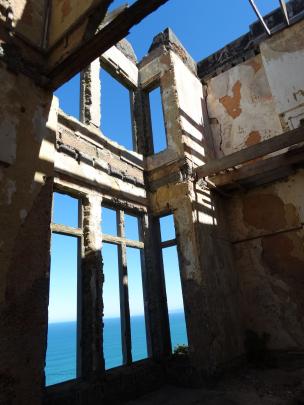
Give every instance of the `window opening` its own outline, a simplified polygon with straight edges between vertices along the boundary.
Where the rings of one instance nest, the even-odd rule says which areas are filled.
[[[48,328],[46,362],[45,370],[46,380],[46,385],[51,385],[76,378],[77,374],[77,308],[78,304],[77,295],[78,263],[79,239],[75,236],[76,228],[78,224],[78,216],[79,204],[78,200],[69,196],[58,193],[54,193],[53,206],[53,216],[51,248],[50,286],[48,314]]]
[[[173,352],[175,348],[180,345],[188,345],[187,330],[186,325],[182,289],[181,284],[180,271],[178,259],[176,235],[175,231],[173,214],[160,218],[161,243],[163,264],[165,283],[170,330],[171,342]]]
[[[103,243],[102,251],[103,257],[103,262],[104,282],[103,286],[104,322],[103,339],[104,348],[105,368],[107,369],[119,366],[123,364],[122,358],[121,335],[120,301],[119,288],[118,250],[114,244]]]
[[[139,249],[127,247],[128,282],[131,326],[132,350],[132,357],[133,361],[144,359],[148,357],[147,348],[146,329],[144,307],[144,302],[142,278],[141,257],[141,253]]]
[[[174,222],[174,218],[173,215],[168,215],[160,218],[160,222],[161,240],[162,242],[175,239],[176,238]]]
[[[53,223],[68,226],[75,228],[78,228],[79,224],[78,212],[79,210],[79,200],[68,195],[55,192],[53,195]]]
[[[79,120],[80,114],[80,74],[77,74],[67,82],[57,89],[54,94],[59,100],[59,106],[66,114],[70,115]]]
[[[101,93],[101,131],[112,140],[130,150],[135,150],[135,145],[133,145],[132,119],[131,110],[130,90],[115,79],[108,73],[104,69],[100,69]]]
[[[117,215],[116,210],[110,208],[104,207],[102,209],[102,220],[101,224],[103,233],[108,235],[117,236]]]
[[[108,369],[120,364],[129,364],[133,361],[139,360],[147,357],[147,342],[142,277],[142,268],[144,243],[140,239],[140,235],[139,228],[140,224],[139,217],[127,214],[122,210],[110,210],[116,213],[116,222],[117,231],[115,236],[105,233],[105,229],[102,227],[102,235],[103,245],[102,252],[105,265],[104,272],[105,280],[103,294],[103,299],[105,307],[104,318],[104,354],[106,362],[106,368]],[[106,223],[110,220],[105,218],[109,215],[109,208],[102,207],[102,224]],[[107,307],[115,308],[115,312],[111,318],[115,317],[116,321],[112,320],[112,324],[107,318]],[[112,342],[115,342],[115,349],[108,342],[112,335]],[[115,305],[111,305],[111,300],[115,299]],[[121,343],[119,346],[116,339],[121,339]],[[115,277],[116,283],[112,282]],[[111,246],[111,250],[106,246]],[[115,356],[116,362],[113,359]]]
[[[153,149],[154,153],[159,153],[167,148],[167,140],[165,122],[163,108],[161,90],[159,86],[157,88],[149,92],[150,117],[151,121],[151,132],[153,145]]]
[[[139,228],[138,217],[133,216],[126,214],[125,215],[125,233],[126,239],[135,240],[139,241]]]

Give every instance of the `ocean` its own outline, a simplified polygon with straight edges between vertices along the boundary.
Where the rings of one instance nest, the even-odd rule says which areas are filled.
[[[46,377],[46,385],[51,385],[76,378],[76,322],[64,322],[60,323],[50,323],[48,331],[48,342],[45,371]],[[122,365],[120,318],[106,318],[104,321],[104,353],[106,370],[115,367]],[[147,353],[145,327],[145,321],[144,316],[135,316],[131,318],[132,352],[133,361],[136,361],[147,358]],[[180,344],[188,344],[184,314],[183,312],[169,312],[171,340],[173,349]]]

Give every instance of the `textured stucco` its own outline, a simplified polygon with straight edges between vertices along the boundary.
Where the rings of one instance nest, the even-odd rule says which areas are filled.
[[[2,65],[0,71],[1,81],[3,85],[0,97],[3,113],[15,128],[10,133],[16,145],[16,158],[6,167],[1,166],[0,219],[1,226],[0,233],[0,347],[0,402],[4,404],[12,403],[25,404],[39,404],[41,400],[42,388],[44,381],[44,365],[46,341],[48,291],[51,205],[54,159],[54,149],[56,122],[56,99],[52,100],[52,95],[39,89],[28,79],[20,75],[16,76],[8,73]]]

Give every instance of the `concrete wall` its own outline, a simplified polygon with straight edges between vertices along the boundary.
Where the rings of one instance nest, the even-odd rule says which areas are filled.
[[[210,375],[215,373],[224,366],[243,354],[243,346],[238,297],[238,278],[233,264],[232,249],[230,242],[226,234],[224,219],[221,213],[221,202],[207,191],[198,187],[193,188],[192,183],[185,182],[161,187],[155,192],[150,195],[151,208],[155,215],[173,211],[178,244],[179,261],[186,318],[189,339],[191,363],[194,368],[205,375]]]
[[[240,288],[240,299],[242,311],[242,320],[244,331],[249,330],[253,331],[261,337],[265,334],[269,335],[268,348],[279,350],[295,349],[303,350],[304,334],[303,290],[304,274],[304,239],[303,226],[304,210],[303,187],[304,173],[302,169],[301,171],[285,180],[247,192],[238,192],[227,202],[226,211],[229,221],[230,237],[233,243]]]
[[[304,99],[303,92],[304,84],[303,65],[304,61],[303,36],[304,21],[301,21],[295,25],[276,34],[271,38],[263,42],[260,47],[260,54],[222,73],[208,81],[208,96],[207,100],[209,116],[212,128],[216,153],[218,157],[232,153],[291,129],[297,128],[304,117]]]
[[[41,46],[43,34],[45,13],[46,1],[44,0],[1,0],[0,3],[1,11],[1,15],[0,19],[5,22],[14,30],[28,41],[37,46]]]
[[[296,128],[300,125],[300,121],[304,122],[304,76],[303,72],[304,60],[304,20],[289,29],[287,29],[261,44],[261,53],[263,62],[270,86],[275,105],[276,110],[279,115],[282,126],[285,130]]]
[[[90,9],[98,4],[98,0],[90,0],[85,2],[81,1],[59,0],[55,0],[52,4],[50,18],[49,41],[48,45],[51,46],[70,28]]]
[[[304,206],[303,191],[303,171],[299,171],[285,180],[249,191],[237,192],[224,203],[225,213],[228,220],[229,238],[233,244],[236,271],[239,282],[240,304],[242,311],[242,323],[244,342],[246,338],[246,331],[253,331],[259,339],[266,338],[268,348],[281,350],[294,349],[303,350],[303,340],[304,324],[302,290],[304,271],[303,214]],[[299,126],[303,117],[304,59],[303,20],[293,26],[278,33],[261,44],[261,54],[254,57],[208,80],[208,107],[216,149],[217,156],[227,155]]]
[[[11,74],[1,64],[0,71],[2,87],[1,96],[1,131],[1,148],[8,146],[9,159],[0,158],[0,224],[0,377],[0,402],[4,404],[39,404],[41,400],[42,388],[44,384],[44,365],[46,346],[49,268],[50,231],[55,135],[57,120],[55,98],[52,105],[52,95],[38,88],[28,79],[20,75]]]
[[[207,162],[212,156],[210,145],[214,144],[216,157],[227,155],[277,135],[283,131],[302,125],[304,76],[303,21],[266,40],[261,46],[261,53],[209,80],[207,84],[207,102],[211,127],[211,132],[206,118],[204,89],[197,78],[195,64],[173,34],[168,30],[155,38],[149,53],[138,65],[117,48],[113,48],[101,57],[101,62],[133,90],[134,123],[143,154],[130,151],[106,138],[98,128],[100,118],[98,85],[86,96],[94,98],[93,103],[84,97],[83,104],[85,125],[59,111],[56,99],[20,74],[13,75],[1,64],[0,125],[1,142],[0,161],[0,255],[0,403],[41,404],[44,381],[44,365],[46,345],[51,207],[54,177],[57,188],[83,198],[84,224],[81,235],[86,244],[82,263],[84,288],[83,305],[89,312],[82,312],[83,364],[85,382],[68,384],[58,391],[47,389],[47,403],[60,403],[75,399],[81,403],[103,398],[104,381],[94,387],[88,379],[102,376],[100,312],[101,308],[101,240],[99,224],[102,201],[138,212],[144,217],[144,232],[147,293],[145,297],[154,359],[164,360],[168,354],[165,302],[161,277],[155,217],[170,212],[174,213],[181,277],[189,339],[191,365],[205,375],[211,375],[243,354],[247,331],[252,331],[259,339],[268,336],[268,348],[284,350],[303,350],[304,327],[303,316],[304,224],[303,170],[296,172],[286,180],[248,191],[239,191],[227,198],[210,191],[204,182],[194,179],[192,169]],[[159,84],[161,89],[168,145],[167,149],[155,155],[151,153],[147,93]],[[136,367],[121,379],[121,391],[110,384],[109,398],[129,392],[133,395],[135,384],[139,387],[163,382],[163,366],[152,364],[142,366],[146,377],[142,380]],[[32,13],[31,2],[15,2],[15,19],[22,22],[25,15],[25,25],[20,24],[20,32],[28,35],[31,25],[35,26],[31,40],[38,44],[41,38],[42,2]],[[69,1],[57,1],[53,13],[56,35],[75,22],[80,14],[97,2],[72,8]],[[82,25],[69,43],[67,53],[75,45],[84,32]],[[52,54],[51,63],[63,57],[61,45]],[[99,76],[99,61],[95,61],[88,75]]]

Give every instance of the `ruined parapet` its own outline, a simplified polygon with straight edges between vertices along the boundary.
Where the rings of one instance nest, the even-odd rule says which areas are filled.
[[[205,117],[203,88],[196,74],[196,64],[174,34],[171,29],[167,29],[155,37],[148,53],[139,64],[140,86],[143,93],[146,119],[144,130],[146,145],[146,167],[149,173],[153,171],[156,177],[160,177],[155,174],[158,169],[177,166],[190,169],[205,162],[207,155],[212,154],[212,147],[205,124]],[[159,86],[162,97],[162,104],[167,142],[167,148],[158,153],[153,152],[153,138],[149,107],[149,92],[157,88]],[[183,179],[184,173],[179,173]]]
[[[268,38],[260,22],[257,21],[250,26],[250,31],[209,56],[198,62],[197,67],[198,75],[203,82],[205,82],[212,77],[216,76],[243,62],[244,62],[260,53],[260,45]],[[264,16],[264,19],[271,32],[276,32],[285,28],[286,24],[281,9],[279,8]],[[304,0],[291,0],[286,4],[290,22],[291,24],[295,24],[303,18],[304,12]]]

